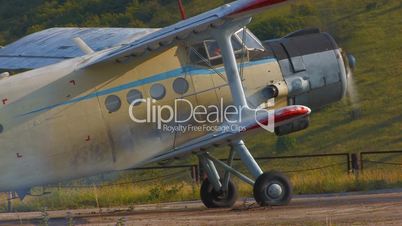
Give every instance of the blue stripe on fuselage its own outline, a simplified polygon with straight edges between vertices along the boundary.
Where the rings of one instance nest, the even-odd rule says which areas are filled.
[[[103,96],[111,94],[128,89],[168,79],[181,76],[181,75],[189,73],[191,76],[196,75],[209,75],[218,73],[224,73],[225,69],[222,67],[214,70],[210,69],[204,69],[196,68],[191,66],[188,66],[165,72],[158,74],[139,80],[118,86],[111,88],[103,90],[98,91],[85,96],[79,97],[63,102],[45,107],[36,110],[20,115],[21,116],[25,116],[30,114],[37,113],[42,111],[49,110],[61,106],[76,103],[85,100],[91,99],[99,96]],[[261,60],[244,63],[242,67],[248,67],[263,64],[277,60],[274,58],[266,58]]]

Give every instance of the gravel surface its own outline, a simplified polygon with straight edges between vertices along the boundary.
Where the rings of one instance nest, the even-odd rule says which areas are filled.
[[[257,206],[252,199],[245,199],[238,202],[233,209],[206,209],[200,201],[146,205],[137,205],[132,208],[94,209],[63,211],[49,211],[49,225],[67,225],[68,217],[74,221],[74,225],[116,225],[119,221],[123,225],[240,225],[402,225],[402,190],[383,190],[374,192],[358,193],[346,193],[319,195],[310,195],[296,196],[290,205],[285,207],[276,207],[262,208]],[[28,213],[8,213],[0,214],[0,225],[37,225],[41,223],[43,213],[37,212]]]

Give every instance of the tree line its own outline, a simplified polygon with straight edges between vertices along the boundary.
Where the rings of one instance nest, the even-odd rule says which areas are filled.
[[[26,35],[52,27],[136,27],[140,28],[149,27],[163,27],[181,20],[177,4],[177,0],[28,0],[0,0],[0,45],[4,45],[16,40]],[[278,16],[252,24],[251,28],[259,35],[263,38],[271,38],[280,36],[305,26],[317,12],[312,4],[304,4],[292,6],[292,11],[291,16]],[[229,2],[231,0],[183,0],[188,15],[192,16]]]

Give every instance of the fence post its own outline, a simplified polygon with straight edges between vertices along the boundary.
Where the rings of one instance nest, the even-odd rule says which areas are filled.
[[[351,160],[352,172],[356,174],[358,174],[362,168],[361,167],[360,162],[361,164],[359,157],[359,155],[355,153],[354,153],[352,154],[351,155]]]
[[[13,211],[12,205],[13,193],[14,192],[8,192],[7,206],[7,210],[9,213]]]
[[[197,165],[196,166],[198,178],[197,183],[200,184],[201,184],[202,178],[202,174],[201,167],[199,164]]]
[[[207,177],[207,175],[205,169],[202,167],[201,160],[199,160],[198,167],[199,171],[199,175],[200,183],[206,179]]]
[[[200,166],[196,165],[193,165],[191,168],[193,181],[195,184],[199,184],[200,180],[200,176],[198,167]]]

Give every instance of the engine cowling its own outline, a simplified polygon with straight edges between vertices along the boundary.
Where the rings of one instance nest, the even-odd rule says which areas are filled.
[[[345,63],[342,57],[342,51],[338,46],[334,39],[327,33],[321,32],[317,29],[305,29],[288,35],[280,39],[267,41],[264,44],[265,48],[270,49],[278,61],[285,81],[288,88],[288,105],[304,105],[316,109],[331,103],[339,101],[345,95],[347,86],[347,75]]]

